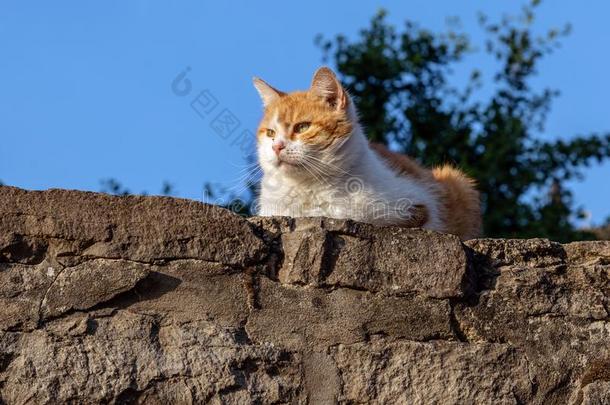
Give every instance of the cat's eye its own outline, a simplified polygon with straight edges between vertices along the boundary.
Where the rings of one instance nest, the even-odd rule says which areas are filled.
[[[275,131],[272,129],[266,129],[266,136],[269,136],[267,137],[273,138],[275,135]]]
[[[299,122],[301,123],[297,123],[294,127],[294,132],[298,134],[302,133],[306,131],[310,128],[311,124],[310,122]]]

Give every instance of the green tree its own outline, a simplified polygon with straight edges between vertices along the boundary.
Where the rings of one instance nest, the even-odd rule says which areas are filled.
[[[552,90],[535,91],[530,84],[540,61],[557,47],[562,36],[568,34],[569,27],[549,30],[544,36],[536,36],[533,31],[534,13],[539,2],[534,1],[523,8],[523,14],[518,17],[505,17],[497,24],[480,15],[480,23],[487,35],[485,51],[498,62],[499,70],[493,75],[492,94],[487,100],[481,96],[482,74],[476,70],[472,72],[468,85],[460,89],[449,82],[452,68],[474,49],[468,37],[452,28],[447,33],[435,34],[408,21],[400,31],[387,22],[383,10],[374,16],[369,27],[361,30],[358,38],[351,41],[341,34],[329,40],[319,36],[316,41],[323,51],[325,59],[333,62],[358,107],[361,119],[371,140],[384,143],[393,149],[411,156],[428,166],[451,163],[460,167],[477,180],[482,196],[485,235],[492,237],[545,237],[560,241],[595,238],[593,234],[575,229],[572,221],[581,214],[574,206],[571,191],[563,187],[567,180],[582,177],[584,168],[610,157],[610,135],[578,136],[547,141],[536,135],[544,131],[544,124],[553,99],[558,93]]]

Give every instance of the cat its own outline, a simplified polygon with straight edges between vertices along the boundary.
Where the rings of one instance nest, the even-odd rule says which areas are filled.
[[[258,215],[274,216],[347,218],[372,224],[422,228],[454,234],[465,240],[477,237],[481,230],[481,217],[479,195],[473,180],[457,169],[447,165],[431,170],[425,169],[407,156],[393,152],[381,144],[369,143],[360,124],[354,103],[332,70],[326,67],[322,67],[315,72],[309,90],[289,93],[281,92],[257,77],[252,80],[263,102],[264,114],[257,131],[257,145],[258,161],[263,174],[258,205]]]

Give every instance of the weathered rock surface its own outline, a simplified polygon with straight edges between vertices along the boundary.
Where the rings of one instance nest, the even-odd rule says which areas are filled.
[[[544,240],[474,240],[463,243],[453,236],[414,229],[385,228],[331,219],[241,218],[222,209],[186,200],[156,197],[113,197],[101,194],[56,190],[34,192],[0,186],[0,404],[43,403],[406,403],[411,404],[610,403],[610,242],[591,242],[562,245]]]

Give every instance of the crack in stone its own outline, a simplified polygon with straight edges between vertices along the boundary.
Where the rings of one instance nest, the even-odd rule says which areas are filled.
[[[36,322],[37,324],[36,328],[39,329],[44,325],[43,308],[48,295],[55,283],[63,272],[70,267],[65,267],[61,266],[63,267],[58,271],[56,275],[46,290],[38,306],[38,310],[37,314],[38,318]]]
[[[461,342],[470,343],[468,336],[464,332],[460,323],[456,316],[455,309],[458,301],[454,299],[450,299],[449,302],[450,307],[449,316],[449,321],[451,330],[454,334],[457,339]]]

